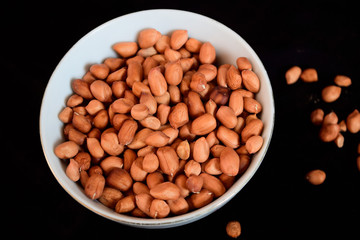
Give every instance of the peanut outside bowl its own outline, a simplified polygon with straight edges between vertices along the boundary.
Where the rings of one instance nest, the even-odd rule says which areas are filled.
[[[274,124],[274,103],[271,85],[266,71],[261,61],[251,47],[236,33],[224,25],[210,18],[190,12],[175,10],[148,10],[128,14],[114,19],[103,24],[90,32],[78,41],[65,55],[55,69],[47,85],[42,102],[40,116],[40,136],[45,157],[51,171],[61,186],[78,202],[90,210],[104,217],[129,226],[145,228],[166,228],[184,225],[205,217],[222,207],[240,191],[256,172],[262,161],[269,146]],[[235,65],[237,57],[243,56],[248,58],[251,62],[254,70],[261,80],[261,89],[256,98],[263,105],[263,110],[260,116],[264,124],[262,136],[264,140],[263,148],[254,155],[248,169],[225,194],[200,209],[177,216],[173,216],[161,219],[152,219],[138,218],[126,215],[120,214],[96,201],[89,199],[85,194],[80,184],[73,182],[65,175],[66,163],[55,156],[54,151],[55,146],[63,141],[62,129],[64,124],[58,119],[58,113],[64,108],[67,98],[72,94],[71,83],[73,79],[80,78],[85,74],[87,65],[102,62],[105,58],[117,56],[111,47],[114,43],[122,41],[136,41],[138,32],[146,28],[155,28],[163,34],[167,34],[176,29],[184,29],[188,30],[189,37],[193,37],[203,41],[210,41],[215,47],[219,63],[230,63]]]

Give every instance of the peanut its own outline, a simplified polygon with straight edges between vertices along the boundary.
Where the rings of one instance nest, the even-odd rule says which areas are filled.
[[[178,145],[176,149],[177,155],[178,155],[180,159],[184,159],[185,160],[189,158],[190,156],[190,146],[187,140],[182,141],[179,145]]]
[[[199,93],[205,90],[207,82],[204,74],[200,72],[195,72],[192,76],[190,84],[190,88],[194,91]]]
[[[150,173],[154,172],[158,169],[159,165],[159,160],[155,153],[149,153],[145,155],[142,162],[142,169],[147,172]]]
[[[187,42],[188,38],[188,34],[187,30],[176,30],[171,34],[170,41],[170,45],[172,49],[177,50],[178,50]]]
[[[127,120],[125,120],[120,129],[118,135],[119,143],[123,145],[126,145],[131,143],[135,135],[138,125],[136,121],[129,119]]]
[[[323,170],[317,169],[315,170],[309,171],[306,175],[306,177],[305,177],[308,182],[314,185],[318,185],[322,184],[325,180],[326,176],[326,174]]]
[[[163,200],[158,199],[154,199],[151,203],[149,212],[149,216],[156,219],[157,218],[163,218],[167,216],[170,212],[170,208],[167,203]]]
[[[138,43],[141,49],[142,48],[148,48],[154,46],[161,36],[161,33],[156,30],[157,29],[150,28],[149,29],[145,29],[139,32],[138,39]]]
[[[82,171],[84,170],[85,171],[89,169],[90,167],[91,161],[91,157],[89,153],[85,152],[79,152],[73,159],[79,163],[79,170]]]
[[[218,110],[216,114],[216,118],[226,127],[230,129],[234,128],[235,127],[237,123],[237,119],[236,115],[234,111],[231,107],[225,106],[221,106]]]
[[[220,126],[217,131],[217,138],[226,146],[233,147],[231,148],[236,148],[240,146],[240,138],[238,134],[234,131],[223,126]]]
[[[205,138],[206,137],[201,137],[195,141],[193,149],[193,156],[194,160],[201,163],[206,161],[209,158],[210,150],[208,143]]]
[[[80,167],[78,162],[73,159],[70,159],[70,161],[66,169],[66,174],[71,180],[75,182],[79,180],[80,178]]]
[[[150,89],[152,93],[155,96],[160,96],[164,95],[167,90],[167,83],[165,78],[161,71],[160,67],[155,67],[151,69],[149,73],[148,78]]]
[[[101,102],[111,102],[112,98],[112,91],[110,86],[105,82],[101,80],[95,80],[95,81],[91,83],[90,88],[92,94],[95,98]]]
[[[216,52],[214,47],[210,42],[206,42],[202,44],[200,48],[199,55],[200,62],[204,64],[205,63],[210,63],[210,64],[214,62],[216,57]]]
[[[257,75],[251,70],[244,70],[240,72],[243,80],[244,85],[248,91],[249,90],[250,92],[257,93],[260,89],[260,81]]]
[[[261,103],[255,99],[255,95],[260,89],[260,79],[252,70],[251,61],[245,57],[239,57],[234,64],[227,63],[219,66],[215,65],[216,53],[214,46],[209,42],[202,42],[188,36],[188,32],[182,29],[174,30],[170,36],[163,35],[155,29],[149,28],[140,31],[136,42],[118,42],[111,47],[120,56],[106,58],[103,62],[91,65],[82,78],[73,80],[71,86],[73,91],[58,117],[64,124],[64,135],[66,140],[55,147],[54,152],[59,158],[69,161],[65,171],[71,180],[81,182],[87,197],[97,200],[118,213],[127,213],[133,216],[159,218],[186,213],[192,209],[204,206],[225,193],[239,176],[245,172],[251,161],[251,155],[261,149],[263,123],[258,117],[262,109]],[[341,143],[339,134],[337,142]]]
[[[238,155],[234,150],[233,148],[229,147],[225,147],[221,152],[219,158],[219,165],[222,173],[224,173],[230,176],[235,176],[238,174],[240,165],[240,160]]]
[[[139,209],[147,215],[150,215],[150,210],[151,202],[153,201],[153,197],[150,194],[146,193],[141,193],[136,195],[135,194],[135,199],[136,205]]]
[[[143,160],[144,157],[140,156],[135,159],[135,160],[132,164],[130,168],[130,174],[131,178],[135,181],[143,181],[146,179],[148,172],[147,172],[142,168],[142,164]]]
[[[322,91],[321,95],[323,100],[328,103],[336,101],[340,96],[341,92],[341,88],[337,86],[331,85],[326,87],[322,90]]]
[[[338,135],[340,131],[340,128],[338,124],[326,124],[321,127],[319,134],[320,139],[325,142],[330,142],[335,140]]]
[[[124,145],[119,142],[119,139],[116,133],[112,132],[107,132],[109,133],[103,133],[101,136],[101,140],[100,142],[101,146],[106,153],[110,155],[116,156],[121,154],[122,153],[124,149]]]
[[[133,56],[137,52],[138,48],[138,46],[136,42],[120,42],[113,45],[113,48],[121,57],[126,58]]]
[[[119,213],[124,213],[132,211],[136,206],[135,202],[135,198],[134,195],[130,195],[118,200],[115,207],[115,211]]]
[[[230,221],[226,226],[226,231],[229,237],[234,238],[236,238],[240,236],[241,232],[241,226],[239,222],[237,221]]]
[[[213,131],[216,127],[216,120],[213,115],[210,114],[210,113],[206,113],[202,115],[193,120],[192,124],[191,125],[191,133],[195,134],[196,135],[205,135]]]
[[[169,122],[172,127],[176,129],[186,124],[189,120],[188,108],[186,104],[184,103],[177,103],[171,111],[169,115]]]
[[[360,131],[360,114],[358,110],[356,108],[354,111],[347,116],[346,121],[347,129],[352,133],[356,133]]]
[[[71,85],[74,92],[80,96],[86,99],[92,99],[93,97],[92,92],[91,94],[90,88],[88,83],[81,79],[75,79],[72,83]]]
[[[347,76],[341,75],[337,75],[334,79],[335,84],[341,87],[347,87],[351,85],[352,83],[351,79]]]
[[[203,188],[206,189],[207,189],[214,194],[214,197],[218,197],[224,194],[226,190],[224,186],[220,180],[216,177],[207,173],[201,173],[200,176],[201,177],[203,178]]]
[[[190,201],[192,205],[196,208],[200,208],[208,204],[213,200],[214,196],[214,195],[210,190],[203,188],[199,193],[195,193],[190,196]]]
[[[236,61],[237,66],[240,71],[245,70],[252,70],[252,65],[248,58],[244,57],[238,57]]]
[[[158,148],[157,153],[156,153],[159,159],[160,167],[163,172],[168,175],[173,176],[179,167],[179,160],[177,155],[174,149],[170,147],[166,146],[164,147],[162,147]]]
[[[314,125],[321,125],[323,121],[324,117],[324,111],[322,109],[318,108],[318,109],[313,110],[310,117],[311,121]]]
[[[79,147],[75,142],[71,141],[66,141],[56,146],[56,147],[54,151],[55,155],[61,159],[68,159],[72,158],[78,153],[79,149]]]
[[[191,160],[187,161],[184,167],[184,172],[187,177],[189,177],[193,175],[199,175],[201,172],[201,167],[200,163],[194,160]]]
[[[263,144],[264,139],[260,136],[251,136],[246,142],[246,149],[250,154],[257,153],[255,152],[259,151]]]
[[[108,207],[111,208],[115,208],[115,206],[119,200],[123,198],[123,194],[119,190],[109,187],[104,187],[103,193],[102,194],[98,200],[103,204]]]
[[[167,202],[170,208],[170,212],[174,214],[175,215],[180,215],[185,213],[188,212],[189,208],[189,204],[188,203],[184,198],[181,197],[176,200],[167,200]]]
[[[198,40],[194,38],[190,38],[186,41],[185,46],[185,48],[190,52],[194,53],[198,53],[199,52],[202,45],[202,43]]]
[[[101,161],[100,164],[101,169],[104,171],[105,175],[107,175],[115,168],[123,168],[123,159],[120,158],[116,156],[109,156]]]
[[[131,109],[131,116],[136,120],[142,120],[149,115],[149,111],[148,107],[144,104],[135,104]]]
[[[164,182],[164,178],[163,174],[157,171],[151,173],[149,173],[146,178],[146,183],[149,189],[151,189],[160,183],[162,183]]]
[[[240,88],[242,83],[242,76],[240,75],[240,71],[233,65],[231,65],[227,71],[226,76],[226,81],[227,85],[231,90],[235,90]],[[245,82],[244,83],[245,85]]]
[[[129,173],[125,170],[124,169],[116,167],[111,170],[106,179],[106,184],[110,186],[120,190],[121,191],[125,191],[129,190],[133,183],[133,181]]]
[[[312,68],[306,68],[308,69],[304,69],[301,74],[300,77],[304,82],[317,82],[318,80],[318,75],[316,69]]]
[[[244,106],[244,102],[242,94],[238,91],[233,91],[230,95],[229,102],[229,106],[234,112],[235,116],[239,116],[243,111]]]
[[[301,68],[298,66],[294,66],[292,67],[286,71],[285,76],[286,81],[288,85],[293,84],[298,81],[302,72]]]
[[[100,174],[95,174],[91,176],[87,179],[87,180],[84,188],[86,196],[94,200],[94,199],[98,199],[102,195],[105,185],[105,177]]]
[[[92,75],[97,79],[105,79],[108,75],[110,71],[110,69],[106,64],[102,63],[103,64],[93,64],[90,68],[89,70]]]
[[[180,196],[180,190],[176,184],[169,182],[163,182],[150,189],[150,195],[155,198],[165,200],[177,200]]]
[[[183,70],[181,66],[180,61],[175,61],[177,62],[172,62],[167,64],[165,70],[165,78],[168,84],[171,85],[179,85],[183,77]]]
[[[210,95],[210,99],[211,99],[217,104],[221,105],[225,105],[229,99],[230,93],[229,89],[227,87],[217,86],[213,89],[213,90]]]

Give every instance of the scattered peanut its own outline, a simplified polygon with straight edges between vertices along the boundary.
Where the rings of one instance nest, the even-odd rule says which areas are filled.
[[[337,86],[331,85],[326,87],[322,90],[322,98],[324,101],[329,103],[332,102],[336,101],[340,96],[341,92],[341,88]]]
[[[286,81],[288,85],[293,84],[298,81],[298,80],[300,77],[302,71],[300,67],[296,66],[294,66],[292,67],[286,71],[285,76]]]
[[[311,114],[310,119],[311,117],[311,122],[315,125],[321,125],[323,121],[324,117],[324,111],[321,109],[320,108],[313,110],[313,112]]]
[[[318,75],[316,69],[312,68],[308,68],[304,70],[303,70],[300,76],[301,79],[305,82],[314,82],[318,81]]]
[[[326,115],[322,109],[318,108],[311,112],[310,119],[313,124],[321,127],[319,133],[319,138],[325,142],[331,142],[333,141],[338,148],[343,148],[345,139],[343,133],[349,130],[349,132],[355,134],[360,131],[360,114],[358,109],[356,109],[348,115],[346,119],[339,122],[338,116],[332,111]],[[336,101],[340,96],[342,91],[342,87],[349,87],[352,83],[351,78],[344,75],[336,75],[334,79],[335,85],[330,85],[323,88],[321,92],[321,97],[324,102],[329,103]],[[298,80],[299,76],[305,82],[314,82],[318,81],[317,71],[313,68],[309,68],[304,70],[297,66],[293,66],[285,72],[285,78],[288,84],[293,84]],[[325,180],[326,174],[321,170],[313,170],[306,175],[306,179],[311,183],[315,185],[321,184]],[[356,160],[357,166],[360,172],[360,157],[358,156]],[[240,133],[243,135],[247,134],[246,128]],[[252,141],[247,141],[245,145],[250,145]],[[360,143],[358,146],[358,152],[360,155]],[[242,135],[242,139],[246,138]],[[236,152],[240,152],[239,148]]]
[[[356,133],[360,131],[360,114],[358,110],[356,108],[353,112],[348,115],[346,121],[347,129],[352,133]]]
[[[247,57],[239,57],[234,64],[215,65],[216,53],[214,46],[209,42],[201,42],[194,38],[189,38],[187,30],[179,29],[173,31],[170,37],[162,34],[155,29],[150,28],[141,30],[136,42],[118,42],[111,47],[120,56],[105,59],[103,63],[93,64],[81,79],[75,79],[71,85],[74,93],[58,116],[63,123],[66,140],[55,147],[54,152],[61,159],[68,160],[66,173],[73,182],[80,182],[89,198],[98,200],[118,213],[125,213],[140,217],[162,218],[173,215],[183,214],[193,209],[203,207],[222,195],[249,166],[252,154],[259,151],[263,143],[262,137],[263,123],[258,117],[262,110],[262,104],[255,99],[255,95],[260,89],[260,80],[252,69],[252,65]]]
[[[314,185],[318,185],[322,184],[325,180],[326,176],[326,173],[322,170],[317,169],[315,170],[309,171],[306,175],[306,180],[310,183]]]
[[[352,83],[351,79],[347,76],[341,75],[337,75],[334,79],[335,84],[341,87],[347,87],[351,85]]]
[[[226,231],[229,237],[234,238],[236,238],[240,236],[241,232],[241,226],[239,222],[240,221],[230,221],[226,226]]]

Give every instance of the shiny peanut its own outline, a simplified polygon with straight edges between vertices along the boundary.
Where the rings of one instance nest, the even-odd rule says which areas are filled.
[[[136,53],[138,49],[138,44],[135,42],[120,42],[113,45],[113,48],[121,57],[126,58],[130,57],[136,54]]]
[[[209,157],[210,152],[210,148],[208,142],[207,142],[205,137],[200,137],[195,141],[193,149],[193,156],[194,160],[200,163],[205,162]]]
[[[318,185],[322,184],[325,180],[326,178],[326,174],[323,170],[317,169],[315,170],[309,171],[306,175],[306,177],[305,177],[308,182],[314,185]]]
[[[216,114],[216,118],[226,127],[230,129],[234,128],[235,127],[237,123],[237,119],[236,115],[234,111],[231,107],[225,106],[221,106],[218,110]]]
[[[91,176],[87,179],[87,180],[84,188],[86,196],[87,196],[91,199],[97,199],[102,195],[105,185],[105,177],[100,174],[95,174]]]
[[[79,147],[75,142],[71,141],[68,141],[61,143],[58,145],[56,147],[54,151],[55,155],[60,158],[63,159],[69,159],[75,157],[79,150]]]
[[[318,81],[318,76],[317,72],[315,68],[306,68],[308,69],[304,69],[301,74],[300,77],[304,82],[314,82]]]
[[[174,183],[168,182],[163,182],[150,189],[150,195],[155,198],[165,200],[175,200],[179,198],[180,196],[180,189]]]
[[[331,85],[326,87],[322,90],[321,95],[323,100],[328,103],[336,101],[340,96],[341,92],[341,88],[337,86],[333,85]]]
[[[230,176],[235,176],[238,174],[240,167],[240,159],[238,155],[233,148],[229,147],[225,147],[221,152],[219,158],[219,163],[221,171],[221,172]]]
[[[174,128],[178,128],[186,124],[189,120],[188,108],[186,104],[184,103],[179,103],[174,106],[169,115],[169,120],[168,118],[170,125]]]
[[[139,32],[138,39],[138,43],[141,49],[142,48],[148,48],[154,46],[161,36],[161,33],[155,29],[151,28],[147,29],[145,29]]]
[[[125,191],[129,190],[133,183],[133,180],[128,172],[125,170],[124,169],[115,167],[109,173],[106,179],[106,184],[110,186],[120,190],[121,191]]]
[[[103,193],[102,194],[98,200],[103,204],[108,207],[110,208],[114,208],[118,201],[123,198],[123,194],[117,189],[109,187],[104,187]]]
[[[298,66],[293,66],[286,71],[285,76],[286,81],[288,85],[293,84],[298,81],[302,72],[302,69]]]
[[[214,62],[216,57],[216,52],[214,47],[210,42],[206,42],[202,44],[200,48],[199,55],[200,62],[204,64],[206,63],[210,63],[210,64]]]
[[[134,195],[131,195],[124,197],[118,200],[118,201],[115,206],[115,211],[118,213],[124,213],[132,211],[136,206],[135,199]]]
[[[149,216],[156,219],[167,217],[170,212],[170,208],[167,203],[163,200],[158,199],[154,199],[151,203],[149,212]]]
[[[150,89],[153,95],[156,96],[160,96],[164,95],[167,90],[167,83],[165,78],[161,71],[160,67],[154,67],[149,71],[148,78]]]
[[[107,175],[115,168],[123,168],[124,162],[123,164],[123,159],[119,157],[115,156],[110,156],[108,157],[107,157],[100,162],[100,166],[106,175]]]
[[[80,178],[80,167],[78,162],[73,159],[70,159],[68,166],[67,165],[66,170],[65,172],[68,177],[73,181],[75,182],[79,180]]]
[[[346,119],[346,121],[347,129],[352,133],[356,133],[360,131],[360,114],[358,110],[356,109],[348,115]]]
[[[209,113],[206,113],[200,116],[195,119],[194,120],[191,125],[191,133],[195,134],[196,135],[205,135],[211,132],[216,128],[217,124],[215,117]]]

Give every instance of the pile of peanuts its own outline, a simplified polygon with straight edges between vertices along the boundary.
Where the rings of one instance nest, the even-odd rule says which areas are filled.
[[[209,42],[202,42],[194,38],[189,38],[187,30],[175,30],[169,35],[164,35],[155,29],[150,28],[139,31],[137,42],[118,42],[111,47],[119,56],[106,58],[103,63],[93,64],[82,78],[72,81],[73,94],[67,99],[67,105],[59,114],[59,118],[64,124],[65,141],[59,144],[54,150],[56,156],[67,161],[66,175],[73,181],[79,181],[88,197],[97,200],[119,213],[125,213],[139,217],[163,218],[172,215],[179,215],[206,205],[223,194],[248,167],[253,154],[261,149],[263,142],[261,135],[264,123],[257,117],[262,110],[262,105],[254,98],[260,87],[260,80],[252,70],[252,65],[246,57],[237,58],[236,65],[230,64],[215,65],[216,53],[214,46]]]
[[[344,137],[342,133],[348,131],[353,134],[360,132],[360,114],[358,109],[354,109],[351,113],[349,113],[346,119],[339,122],[339,119],[336,113],[332,111],[326,114],[323,109],[317,108],[311,112],[310,119],[313,124],[317,126],[320,126],[319,135],[320,140],[324,142],[334,142],[338,148],[342,148],[344,144]],[[337,75],[334,79],[334,83],[323,88],[321,92],[321,99],[326,103],[331,103],[339,99],[343,88],[348,87],[352,84],[351,78],[344,75]],[[288,85],[296,83],[300,79],[304,82],[318,82],[318,74],[315,68],[308,68],[303,70],[298,66],[294,66],[286,71],[285,78]],[[306,178],[311,184],[316,185],[322,184],[325,180],[327,174],[322,170],[316,169],[306,173]],[[357,166],[360,172],[360,159],[358,156],[357,161]],[[358,148],[358,152],[360,155],[360,142]]]

